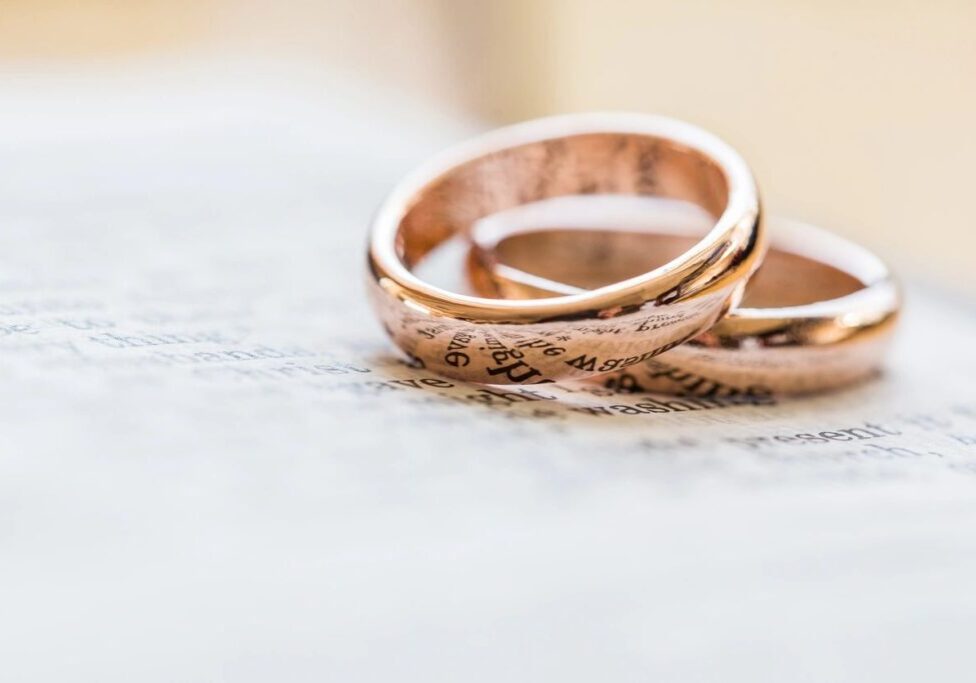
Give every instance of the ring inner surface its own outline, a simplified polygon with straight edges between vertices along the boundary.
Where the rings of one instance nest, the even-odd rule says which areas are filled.
[[[695,237],[606,230],[546,228],[519,232],[505,237],[493,245],[491,261],[551,281],[585,290],[593,289],[644,273],[668,262],[689,249],[698,241]],[[749,282],[739,308],[775,308],[805,305],[838,298],[862,289],[867,285],[855,276],[829,264],[771,246],[762,265]]]
[[[603,194],[640,195],[678,199],[694,203],[716,218],[725,211],[730,188],[725,174],[715,161],[695,149],[663,138],[623,133],[589,133],[557,138],[493,151],[457,166],[427,184],[417,195],[398,226],[396,245],[398,256],[407,268],[413,268],[436,246],[455,235],[467,231],[477,220],[509,208],[557,196]],[[652,265],[635,274],[653,270]]]

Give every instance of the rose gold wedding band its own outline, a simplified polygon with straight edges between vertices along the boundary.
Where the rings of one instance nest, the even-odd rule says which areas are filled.
[[[877,371],[897,320],[901,302],[899,290],[889,269],[876,255],[854,243],[813,226],[779,219],[770,222],[770,249],[761,268],[747,286],[744,301],[710,329],[660,357],[628,369],[626,379],[645,390],[699,396],[715,396],[804,393],[835,388],[860,380]],[[628,270],[647,265],[650,254],[666,254],[683,249],[691,240],[685,235],[614,230],[538,228],[512,226],[508,233],[497,230],[475,230],[469,266],[475,289],[481,293],[520,297],[561,295],[574,296],[585,289],[559,281],[571,271],[579,284],[596,284],[626,276]],[[602,220],[613,221],[604,210]],[[576,266],[566,263],[568,254]]]
[[[391,338],[409,357],[431,370],[453,378],[488,384],[529,384],[595,376],[642,363],[711,327],[740,294],[743,284],[760,263],[765,244],[758,193],[752,174],[743,159],[722,140],[692,125],[666,118],[633,114],[602,113],[558,116],[499,129],[452,149],[403,179],[381,207],[373,223],[368,252],[370,300]],[[552,197],[595,193],[668,197],[695,203],[716,218],[705,236],[667,264],[625,280],[576,294],[525,301],[501,300],[453,293],[421,280],[410,270],[434,248],[456,234],[465,234],[475,221],[503,209]]]

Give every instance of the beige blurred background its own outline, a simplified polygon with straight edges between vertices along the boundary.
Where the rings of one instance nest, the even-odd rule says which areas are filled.
[[[560,111],[588,109],[625,109],[664,113],[692,120],[726,137],[752,161],[771,210],[819,222],[871,245],[916,276],[976,295],[976,270],[971,266],[976,240],[971,199],[976,140],[976,3],[959,0],[843,2],[839,0],[739,0],[735,2],[604,0],[328,0],[0,0],[0,67],[16,70],[23,66],[136,61],[161,54],[189,58],[217,53],[283,58],[346,74],[491,124]]]

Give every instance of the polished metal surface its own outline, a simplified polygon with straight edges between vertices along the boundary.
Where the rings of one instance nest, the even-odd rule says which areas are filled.
[[[542,119],[498,130],[452,149],[406,178],[380,208],[373,225],[368,252],[370,298],[391,339],[415,362],[450,377],[489,384],[526,384],[591,377],[638,365],[710,328],[739,297],[744,283],[760,264],[765,245],[759,198],[754,178],[742,158],[719,138],[693,126],[665,118],[631,114],[581,114]],[[588,291],[533,300],[506,300],[462,295],[429,284],[410,272],[432,249],[454,235],[467,233],[476,221],[497,212],[554,196],[612,194],[671,198],[694,203],[715,218],[711,229],[679,256],[644,273]]]
[[[667,353],[627,370],[627,383],[649,390],[701,396],[726,396],[738,394],[803,393],[842,387],[877,372],[896,322],[901,303],[898,288],[887,266],[868,250],[814,226],[775,218],[770,223],[770,249],[761,268],[748,284],[743,301],[712,328]],[[498,221],[474,232],[468,272],[477,291],[484,294],[528,299],[556,294],[571,296],[647,268],[686,249],[696,239],[661,222],[651,232],[635,229],[598,229],[590,225],[574,224],[569,216],[566,226],[537,227],[523,220],[499,230]],[[599,213],[605,225],[622,224],[608,204]]]

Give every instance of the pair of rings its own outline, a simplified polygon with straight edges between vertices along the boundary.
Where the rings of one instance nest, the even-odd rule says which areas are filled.
[[[390,337],[407,355],[426,368],[452,378],[487,384],[533,384],[626,373],[649,389],[684,394],[800,393],[842,386],[875,373],[901,307],[898,289],[885,263],[866,250],[816,227],[771,220],[769,241],[756,182],[742,157],[719,138],[694,126],[666,118],[625,114],[587,114],[546,118],[497,130],[448,151],[401,182],[379,210],[373,225],[368,254],[370,298]],[[434,249],[459,235],[469,242],[468,276],[478,297],[455,293],[422,280],[413,271]]]

